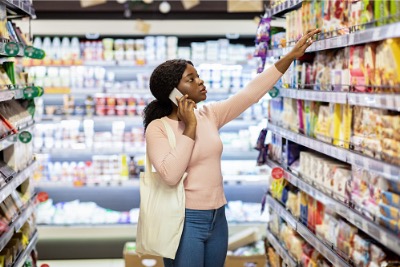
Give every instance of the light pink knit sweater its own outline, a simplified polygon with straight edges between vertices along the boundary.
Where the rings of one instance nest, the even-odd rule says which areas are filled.
[[[151,122],[147,128],[145,136],[148,156],[152,164],[156,170],[167,183],[172,185],[177,183],[185,171],[189,174],[184,184],[186,197],[186,208],[202,210],[216,209],[226,204],[226,200],[223,189],[223,178],[221,172],[221,156],[223,148],[219,135],[219,129],[224,125],[237,117],[248,108],[259,101],[274,85],[282,75],[274,65],[254,78],[245,88],[226,100],[221,101],[205,105],[194,111],[197,119],[196,139],[194,140],[182,134],[185,126],[183,122],[170,119],[165,117],[175,133],[176,139],[176,149],[170,148],[165,128],[160,120],[155,120]]]

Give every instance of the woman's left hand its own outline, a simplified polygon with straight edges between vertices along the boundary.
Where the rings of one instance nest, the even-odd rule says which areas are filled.
[[[308,47],[313,43],[312,38],[314,35],[319,33],[320,31],[319,29],[315,29],[305,35],[299,39],[299,40],[293,48],[289,53],[290,56],[294,59],[298,58],[304,55],[305,52]]]

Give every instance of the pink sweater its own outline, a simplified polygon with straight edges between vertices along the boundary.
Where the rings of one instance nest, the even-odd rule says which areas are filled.
[[[219,129],[224,125],[237,117],[248,108],[259,101],[274,85],[282,75],[274,65],[254,78],[245,88],[229,98],[229,99],[205,105],[194,111],[197,119],[196,139],[194,140],[182,134],[185,126],[183,122],[170,119],[165,117],[175,133],[176,139],[176,149],[170,148],[166,131],[160,120],[154,120],[148,125],[145,136],[148,156],[152,164],[156,170],[166,182],[171,185],[177,184],[184,172],[189,173],[185,182],[186,208],[192,209],[203,210],[216,209],[226,204],[226,200],[223,188],[223,178],[221,172],[221,156],[223,147],[219,134]]]

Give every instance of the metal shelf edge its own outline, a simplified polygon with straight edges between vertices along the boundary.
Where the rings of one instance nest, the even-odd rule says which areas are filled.
[[[392,250],[400,256],[400,240],[397,236],[381,226],[356,213],[356,212],[337,200],[332,198],[309,184],[301,179],[285,170],[284,169],[285,179],[287,180],[295,186],[322,203],[327,206],[329,206],[337,212],[341,216],[346,219],[358,228],[364,231],[365,233],[379,241],[383,245]],[[268,159],[267,165],[271,167],[282,167],[274,162]],[[292,183],[293,180],[296,183]]]
[[[12,192],[13,191],[27,179],[32,172],[32,169],[36,167],[36,162],[33,162],[33,163],[24,169],[24,170],[17,174],[17,176],[12,179],[11,182],[7,183],[4,187],[0,189],[0,203],[4,201]]]
[[[281,136],[294,142],[324,154],[350,164],[359,166],[365,169],[379,174],[391,180],[396,181],[400,181],[400,167],[362,155],[350,150],[334,146],[331,144],[306,136],[302,135],[275,125],[271,123],[268,123],[268,129],[272,131],[280,134]]]
[[[269,242],[275,250],[283,260],[283,261],[287,263],[289,267],[297,267],[298,265],[295,260],[291,257],[286,249],[282,246],[274,235],[267,229],[266,232],[266,236]]]
[[[27,258],[36,245],[36,244],[38,241],[38,232],[36,231],[32,237],[27,247],[20,255],[17,259],[12,266],[15,267],[22,267],[27,259]]]

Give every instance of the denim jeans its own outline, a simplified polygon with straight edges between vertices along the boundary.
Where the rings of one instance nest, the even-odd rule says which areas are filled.
[[[223,267],[226,258],[228,239],[228,227],[225,215],[225,206],[220,208],[215,210],[198,210],[186,209],[185,214],[185,220],[184,227],[178,250],[174,260],[170,259],[164,258],[164,267]]]

